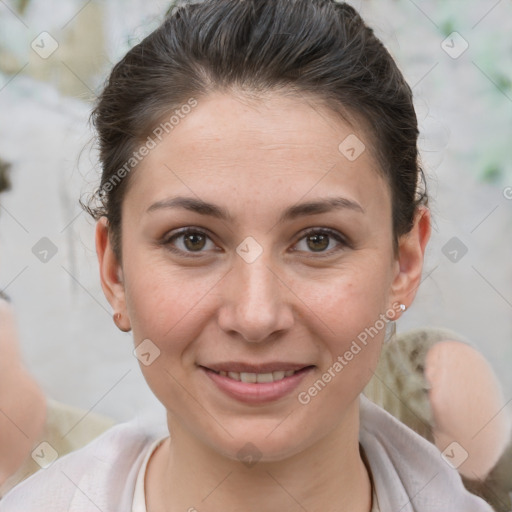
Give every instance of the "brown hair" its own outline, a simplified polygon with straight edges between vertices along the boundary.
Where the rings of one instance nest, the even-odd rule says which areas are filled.
[[[391,187],[394,243],[396,251],[399,236],[411,231],[417,206],[428,202],[423,174],[419,162],[417,145],[418,129],[411,91],[393,58],[352,6],[332,0],[206,0],[200,3],[186,2],[169,10],[161,26],[130,50],[113,69],[91,117],[98,134],[102,175],[97,197],[101,204],[85,208],[96,218],[107,216],[114,249],[120,258],[121,206],[132,168],[136,167],[134,156],[138,147],[150,141],[155,125],[174,111],[214,90],[241,90],[254,93],[276,90],[289,91],[316,97],[346,118],[347,114],[361,121],[372,137],[379,159],[380,169]]]
[[[10,189],[10,182],[9,178],[8,173],[10,166],[11,165],[5,162],[0,158],[0,193]]]

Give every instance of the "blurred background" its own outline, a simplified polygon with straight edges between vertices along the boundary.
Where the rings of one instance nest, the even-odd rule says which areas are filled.
[[[53,399],[112,416],[120,422],[144,411],[161,412],[161,408],[144,383],[133,350],[131,335],[118,332],[112,321],[110,308],[100,288],[93,238],[94,224],[77,202],[94,192],[99,180],[99,168],[88,117],[95,97],[114,63],[159,24],[170,2],[157,0],[0,0],[0,160],[11,165],[12,190],[0,199],[0,288],[10,296],[18,315],[22,348],[26,364]],[[506,400],[512,401],[512,151],[512,3],[504,0],[475,0],[463,5],[457,0],[361,0],[352,2],[396,58],[414,92],[421,132],[420,147],[431,196],[434,230],[427,254],[423,280],[414,304],[397,324],[400,331],[422,326],[450,327],[471,340],[490,361],[504,386]]]

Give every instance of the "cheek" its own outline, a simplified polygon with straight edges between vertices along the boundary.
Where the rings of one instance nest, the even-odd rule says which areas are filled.
[[[167,267],[166,272],[160,271],[160,265],[150,266],[145,264],[142,272],[125,272],[127,285],[126,291],[127,309],[130,318],[135,345],[149,339],[159,350],[154,349],[158,355],[149,365],[141,364],[140,367],[145,379],[155,395],[168,408],[178,411],[192,406],[180,383],[185,381],[188,375],[194,368],[195,361],[193,349],[194,345],[193,341],[199,338],[205,324],[205,306],[208,300],[208,293],[218,280],[206,277],[204,280],[192,279],[190,275],[174,272]]]
[[[165,343],[169,346],[169,340],[173,340],[172,347],[179,349],[178,339],[190,339],[194,332],[199,329],[201,313],[208,301],[208,292],[214,288],[218,280],[217,276],[209,276],[205,274],[203,278],[199,278],[191,273],[174,270],[168,266],[152,266],[147,263],[126,273],[127,279],[126,296],[128,313],[131,321],[135,341],[147,338],[154,339],[155,343]]]
[[[361,391],[370,379],[378,363],[387,323],[382,318],[388,308],[389,288],[389,274],[383,265],[378,266],[376,263],[370,266],[363,264],[343,269],[321,282],[310,281],[307,287],[297,282],[298,296],[303,296],[310,312],[308,323],[310,327],[314,325],[318,326],[316,332],[312,332],[312,338],[319,344],[319,350],[322,355],[320,381],[315,389],[303,388],[306,394],[305,401],[314,397],[317,390],[322,389],[322,399],[316,401],[315,408],[323,400],[337,405],[341,395],[346,395],[348,390],[355,391],[354,397]],[[323,382],[328,389],[323,390]]]
[[[365,329],[373,325],[388,308],[390,285],[390,279],[389,274],[383,266],[359,264],[333,271],[322,280],[304,280],[298,277],[293,286],[294,292],[312,312],[316,314],[326,333],[340,342],[356,336]]]
[[[197,267],[179,268],[171,265],[165,255],[151,251],[137,251],[135,246],[124,261],[123,269],[125,277],[127,310],[130,319],[135,346],[148,339],[157,346],[158,358],[150,365],[141,364],[141,369],[147,382],[157,397],[167,405],[177,402],[180,388],[179,382],[183,382],[187,375],[194,371],[197,358],[195,340],[200,339],[216,307],[212,302],[218,288],[223,283],[222,278],[223,273]]]
[[[319,368],[315,379],[303,385],[298,391],[297,400],[307,411],[308,417],[322,418],[322,425],[331,426],[339,422],[342,416],[339,412],[346,409],[353,400],[362,392],[374,373],[378,363],[387,324],[382,318],[387,308],[387,295],[384,285],[380,286],[374,272],[371,279],[365,280],[355,273],[332,281],[329,285],[316,289],[315,293],[310,293],[308,302],[311,312],[307,321],[310,326],[317,325],[318,329],[313,338],[319,346],[321,357]]]

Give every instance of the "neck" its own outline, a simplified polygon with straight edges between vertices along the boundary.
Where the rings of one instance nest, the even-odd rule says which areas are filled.
[[[200,441],[178,423],[169,418],[169,429],[172,434],[172,443],[169,438],[161,445],[150,460],[146,477],[146,499],[148,510],[201,512],[222,510],[228,512],[242,510],[249,512],[264,510],[280,510],[284,512],[301,512],[309,510],[368,512],[371,506],[371,483],[359,451],[359,403],[357,399],[338,426],[318,441],[299,453],[280,461],[260,461],[249,468],[239,461],[226,458]]]

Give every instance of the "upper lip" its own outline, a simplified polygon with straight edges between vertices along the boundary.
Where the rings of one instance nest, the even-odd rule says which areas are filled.
[[[256,373],[260,374],[267,373],[271,373],[275,371],[291,371],[289,370],[297,371],[312,365],[302,364],[303,363],[281,362],[277,362],[279,361],[256,364],[241,362],[229,361],[231,362],[226,362],[203,365],[199,365],[209,369],[218,372],[224,371],[225,372],[250,373]]]

